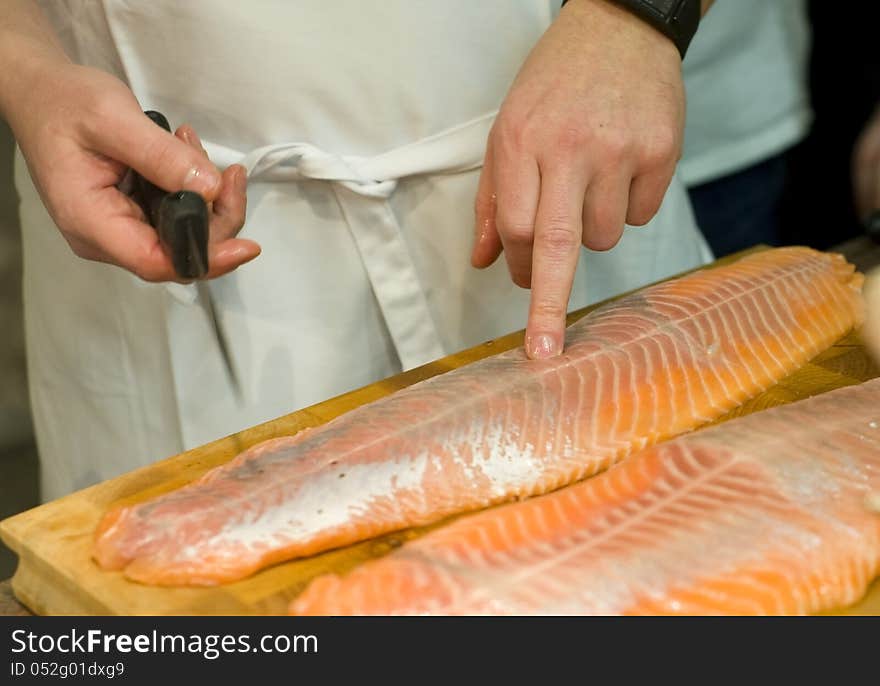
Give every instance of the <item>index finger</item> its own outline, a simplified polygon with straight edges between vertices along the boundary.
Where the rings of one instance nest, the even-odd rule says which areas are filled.
[[[155,230],[145,220],[142,209],[133,200],[111,185],[95,189],[87,188],[75,194],[70,206],[69,231],[64,235],[74,252],[81,258],[117,265],[148,281],[165,281],[176,280],[171,261],[164,253]]]
[[[76,196],[84,208],[74,215],[81,218],[78,235],[89,238],[74,238],[71,245],[80,257],[117,265],[148,282],[188,282],[176,274],[171,260],[162,247],[155,229],[144,221],[143,213],[136,203],[113,187],[107,187]],[[209,263],[211,267],[207,279],[225,274],[260,254],[260,246],[250,240],[231,238],[209,246]]]
[[[210,243],[217,243],[235,237],[243,227],[246,216],[246,207],[247,171],[241,164],[233,164],[222,172],[220,189],[214,201],[208,203],[210,218]],[[190,125],[183,125],[175,132],[176,136],[203,154],[207,160],[208,155],[198,135]]]
[[[582,231],[582,213],[586,183],[572,170],[552,170],[542,171],[541,192],[535,223],[530,306],[526,335],[526,354],[533,359],[552,357],[562,352],[564,341],[565,317],[580,251]]]

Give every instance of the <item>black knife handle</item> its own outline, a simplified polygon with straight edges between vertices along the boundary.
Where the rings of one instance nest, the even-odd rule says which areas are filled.
[[[149,118],[155,123],[167,131],[171,132],[170,124],[165,116],[161,113],[157,111],[153,110],[145,110],[145,115]]]
[[[208,271],[208,247],[209,220],[206,203],[199,194],[191,191],[179,191],[166,195],[159,204],[157,230],[160,241],[169,252],[176,272],[182,278],[195,279],[204,277]]]
[[[166,192],[137,173],[135,190],[148,221],[156,230],[160,241],[171,258],[175,271],[181,278],[196,279],[204,277],[208,271],[208,249],[209,219],[206,202],[199,194],[189,191]],[[171,133],[170,125],[165,115],[153,110],[149,110],[144,113],[156,124]]]
[[[160,204],[167,192],[153,184],[141,175],[136,174],[135,192],[150,224],[156,228],[158,225],[158,212]],[[159,112],[150,110],[145,112],[146,116],[159,126],[169,132],[171,131],[170,125],[166,117]]]

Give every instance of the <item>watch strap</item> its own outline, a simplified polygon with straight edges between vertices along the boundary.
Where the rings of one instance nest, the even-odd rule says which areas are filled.
[[[701,0],[608,0],[627,9],[641,18],[669,38],[677,47],[682,58],[684,58],[690,43],[698,28],[701,16]],[[563,5],[568,1],[563,0]]]

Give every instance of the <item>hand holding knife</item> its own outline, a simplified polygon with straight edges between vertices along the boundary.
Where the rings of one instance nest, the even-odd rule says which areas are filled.
[[[211,292],[204,278],[208,272],[209,213],[205,200],[197,193],[190,191],[167,192],[153,184],[142,176],[135,173],[133,196],[143,209],[147,220],[155,229],[161,244],[171,260],[176,274],[183,279],[193,279],[199,296],[214,332],[225,367],[237,399],[241,401],[242,393],[225,336],[218,317]],[[171,133],[171,127],[164,115],[155,111],[146,111],[146,115],[155,123]]]

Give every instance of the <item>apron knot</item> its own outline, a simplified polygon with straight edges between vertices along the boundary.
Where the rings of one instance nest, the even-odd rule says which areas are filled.
[[[342,185],[358,195],[385,200],[392,195],[397,186],[397,178],[373,178],[362,169],[369,164],[369,158],[339,155],[327,152],[308,143],[283,143],[258,148],[243,156],[214,145],[210,146],[209,155],[220,167],[235,163],[243,165],[247,170],[249,180],[282,182],[304,180],[318,180],[329,181]]]
[[[277,143],[243,153],[208,141],[204,143],[210,158],[220,169],[239,163],[246,168],[249,180],[263,182],[326,181],[330,184],[344,218],[350,229],[403,369],[409,369],[447,354],[436,326],[416,267],[410,254],[400,225],[388,201],[397,187],[399,180],[419,175],[461,173],[481,167],[487,138],[496,112],[489,112],[472,120],[372,157],[363,157],[335,154],[303,142]],[[192,289],[172,289],[171,294],[180,302],[194,302]]]

